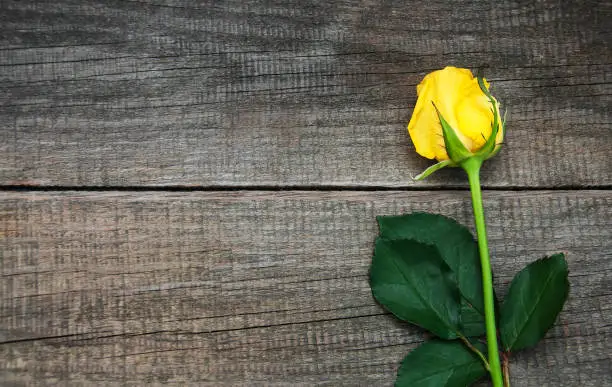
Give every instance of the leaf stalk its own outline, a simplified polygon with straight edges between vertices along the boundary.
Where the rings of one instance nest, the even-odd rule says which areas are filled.
[[[466,337],[458,333],[459,338],[462,340],[465,345],[481,359],[484,365],[486,370],[490,372],[490,367],[488,362],[486,358],[481,351],[476,348]]]

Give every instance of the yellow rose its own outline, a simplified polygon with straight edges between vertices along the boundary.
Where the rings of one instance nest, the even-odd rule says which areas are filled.
[[[474,154],[481,150],[491,135],[495,119],[493,112],[496,111],[498,128],[494,148],[486,158],[496,153],[503,139],[504,131],[497,101],[488,92],[489,84],[482,78],[482,89],[477,78],[473,76],[470,70],[453,67],[448,67],[429,73],[417,87],[418,99],[411,119],[408,125],[408,130],[417,152],[424,157],[441,161],[449,160],[445,138],[440,120],[444,120],[468,153]]]

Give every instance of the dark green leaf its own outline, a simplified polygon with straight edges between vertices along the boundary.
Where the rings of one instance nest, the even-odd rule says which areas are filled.
[[[461,341],[443,341],[433,340],[423,344],[408,354],[403,360],[399,370],[395,385],[397,387],[462,387],[469,386],[473,383],[487,374],[486,370],[480,358],[469,349]],[[484,345],[474,345],[480,350],[484,353]]]
[[[377,238],[370,274],[370,281],[373,297],[396,316],[401,319],[418,325],[445,339],[452,339],[457,337],[456,333],[459,328],[459,306],[460,294],[451,271],[435,247],[413,240],[391,240],[383,238]]]
[[[455,274],[457,283],[462,296],[461,321],[466,327],[462,330],[466,336],[478,336],[485,333],[484,318],[484,305],[482,293],[482,279],[478,248],[477,244],[469,230],[452,219],[441,215],[426,213],[412,213],[398,216],[381,216],[377,218],[380,228],[381,237],[389,239],[413,239],[425,243],[435,245],[443,259]]]
[[[483,315],[477,311],[468,303],[462,298],[460,308],[460,330],[465,337],[470,337],[481,336],[486,333],[486,328]]]
[[[514,351],[533,346],[540,340],[554,323],[560,313],[569,293],[568,268],[563,254],[557,254],[547,258],[541,259],[528,265],[516,275],[511,284],[507,295],[501,307],[500,326],[501,338],[505,350]]]

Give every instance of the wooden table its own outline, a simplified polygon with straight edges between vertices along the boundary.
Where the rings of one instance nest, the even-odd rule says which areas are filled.
[[[418,184],[410,179],[431,163],[417,156],[405,130],[416,99],[415,86],[427,72],[449,65],[482,69],[509,116],[504,150],[484,167],[483,184],[497,290],[503,295],[511,278],[525,263],[558,251],[567,252],[572,294],[558,322],[537,348],[515,355],[511,368],[513,386],[612,386],[612,164],[612,4],[608,1],[357,1],[195,1],[181,0],[117,1],[63,0],[54,2],[6,0],[0,8],[0,385],[146,385],[190,383],[209,386],[260,385],[391,386],[401,357],[425,338],[424,332],[394,319],[372,300],[367,275],[377,228],[374,216],[422,210],[444,213],[472,226],[467,181],[460,170],[445,170]]]

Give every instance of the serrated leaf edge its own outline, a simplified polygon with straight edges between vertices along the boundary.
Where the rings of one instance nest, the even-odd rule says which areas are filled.
[[[565,273],[565,278],[568,285],[564,294],[563,295],[563,299],[562,308],[569,294],[569,281],[567,281],[567,275],[569,272],[565,258],[563,253],[555,254],[551,256],[542,258],[530,263],[515,276],[515,280],[528,266],[544,261],[551,260],[554,258],[560,257],[563,263],[563,267],[564,271],[559,273],[560,274]],[[508,351],[512,351],[513,347],[521,336],[525,329],[528,324],[525,324],[518,333],[513,341],[512,345],[504,345],[504,348]],[[537,305],[529,311],[527,321],[528,321],[533,314],[537,308],[539,301],[542,297],[543,292],[538,296],[538,300],[533,305]],[[555,276],[549,275],[546,280],[545,287],[550,283]],[[509,292],[511,290],[514,283],[514,278],[509,288]],[[554,324],[554,320],[551,325],[547,330]],[[529,348],[527,347],[523,348],[520,349]]]
[[[475,362],[470,362],[449,367],[441,369],[441,372],[447,371],[449,374],[446,379],[445,385],[448,380],[454,375],[454,371],[458,368],[467,366],[472,365],[479,365],[483,367],[484,371],[483,376],[487,374],[487,369],[480,359],[476,358],[474,358],[479,360]],[[418,347],[414,349],[406,355],[400,364],[394,386],[397,387],[397,380],[400,376],[400,372],[402,369],[406,360],[411,354],[420,349],[422,345],[431,344],[436,343],[433,341],[429,341],[423,343]],[[418,382],[424,381],[432,377],[434,377],[438,374],[430,374],[416,380]],[[463,343],[463,348],[469,353],[473,356],[478,356]],[[457,340],[452,341],[439,341],[439,343],[446,343],[457,344],[461,343]]]
[[[392,215],[385,215],[377,216],[376,219],[379,226],[379,234],[383,235],[383,227],[380,221],[384,218],[389,218],[406,216],[417,215],[425,215],[434,216],[437,218],[441,218],[450,221],[461,228],[469,234],[472,241],[476,244],[477,242],[470,230],[464,225],[452,218],[441,214],[437,214],[420,211],[417,211],[406,214]],[[460,288],[459,291],[461,298],[467,302],[470,308],[477,312],[479,315],[483,316],[483,322],[484,320],[484,312],[474,307],[474,302],[463,295]],[[432,246],[436,248],[435,244],[426,242],[419,238],[395,238],[397,239],[384,238],[390,240],[397,240],[399,239],[412,240],[428,245]],[[447,265],[454,274],[454,270]],[[443,257],[442,260],[446,263]],[[457,282],[457,287],[460,287]],[[441,258],[443,256],[440,254]]]
[[[448,325],[443,317],[439,315],[438,311],[434,309],[431,309],[442,323],[447,327],[450,332],[454,333],[455,336],[447,338],[438,336],[436,333],[432,332],[438,337],[445,340],[453,340],[461,336],[460,332],[453,326]],[[402,276],[407,284],[410,284],[410,288],[417,294],[421,304],[426,306],[427,304],[422,296],[419,291],[416,291],[417,288],[411,285],[411,282],[406,278],[404,274],[399,268],[393,259],[393,265]],[[434,248],[440,257],[440,261],[445,265],[447,270],[452,271],[446,262],[442,259],[438,249],[435,245],[431,245],[417,240],[414,241]],[[403,321],[406,321],[418,326],[429,331],[431,331],[428,328],[424,327],[419,324],[409,320],[401,317],[392,312],[396,317]],[[390,239],[378,237],[376,241],[376,246],[379,240],[393,241],[398,239]],[[461,297],[461,293],[459,289],[457,284],[453,282],[457,288],[457,292]],[[459,308],[460,302],[460,296],[457,304]],[[395,285],[404,286],[401,284],[392,284]],[[375,289],[371,285],[372,290]],[[461,321],[457,321],[458,325]],[[458,316],[459,318],[459,311]]]

